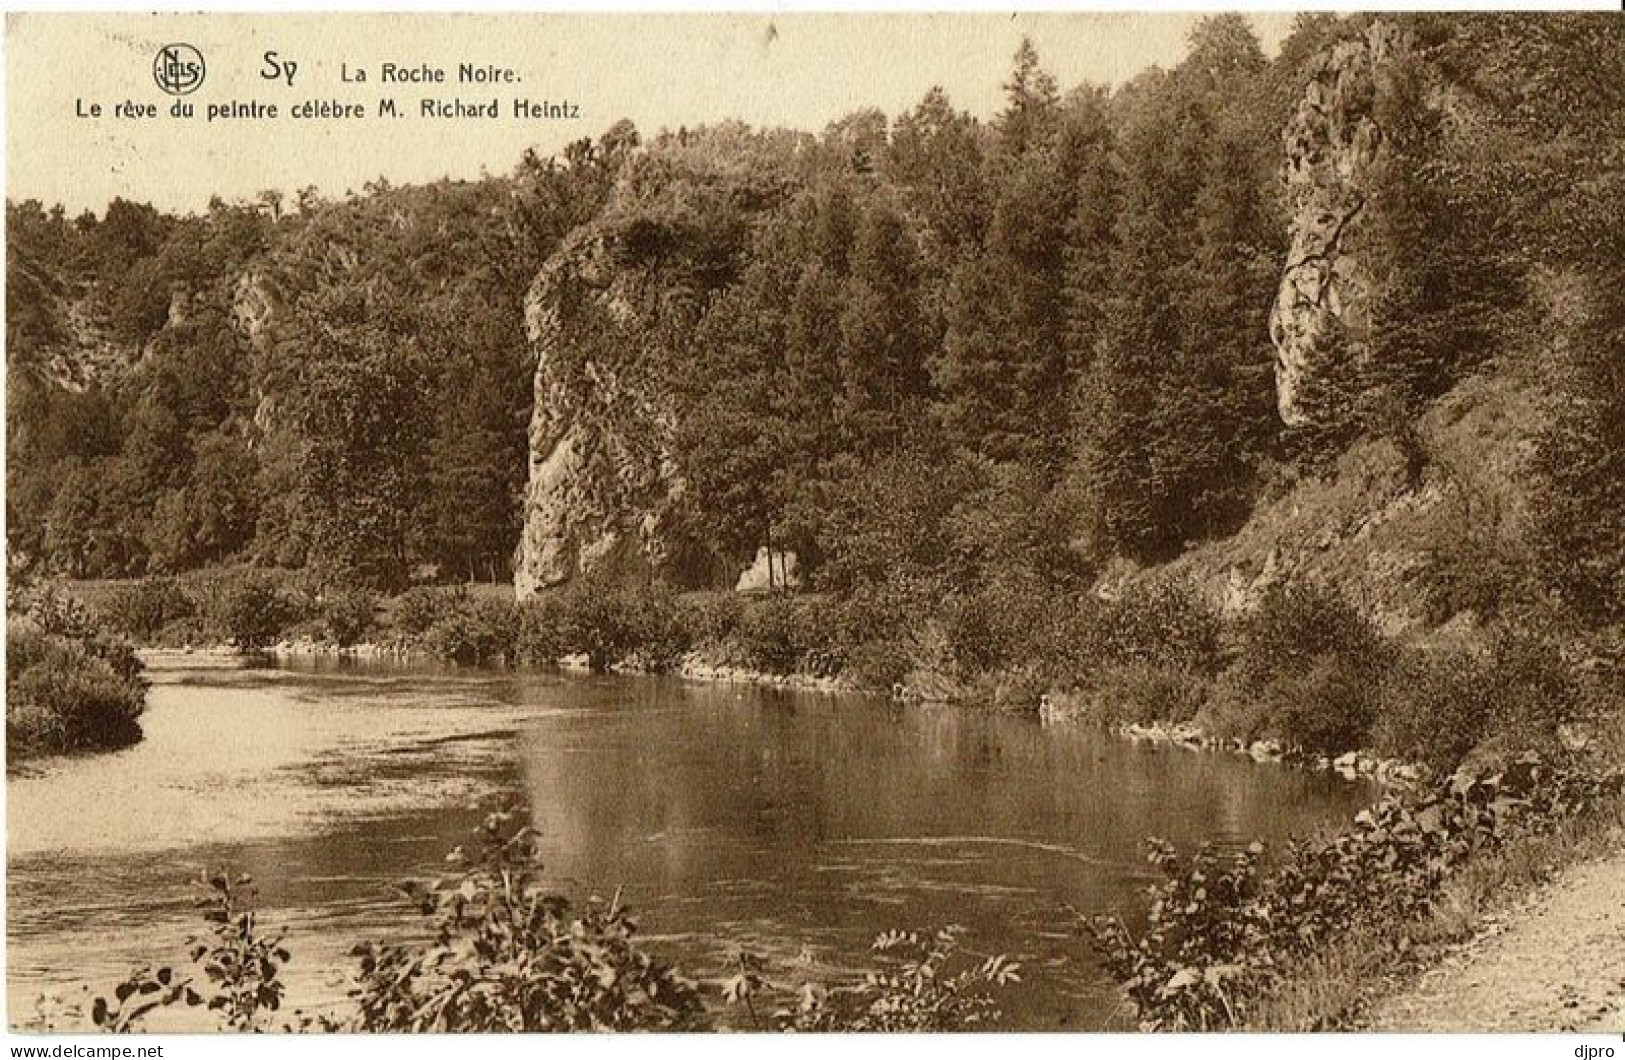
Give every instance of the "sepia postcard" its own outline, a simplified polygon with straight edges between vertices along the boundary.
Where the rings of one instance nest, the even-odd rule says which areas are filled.
[[[277,14],[13,13],[5,21],[6,1029],[42,1056],[165,1056],[54,1043],[84,1033],[832,1032],[1069,1031],[1568,1032],[1580,1060],[1613,1057],[1625,1011],[1625,17],[1610,12]]]

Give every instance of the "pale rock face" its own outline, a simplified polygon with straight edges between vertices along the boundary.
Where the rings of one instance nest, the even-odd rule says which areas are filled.
[[[234,286],[232,301],[232,318],[235,329],[246,337],[260,354],[274,356],[276,352],[272,345],[271,323],[287,309],[284,301],[271,282],[262,272],[251,270],[239,276]],[[258,432],[269,433],[275,420],[273,398],[261,391],[257,397],[253,419]]]
[[[1278,408],[1284,423],[1297,426],[1314,422],[1315,410],[1304,393],[1315,377],[1328,371],[1334,358],[1364,358],[1367,347],[1369,278],[1351,244],[1368,207],[1368,178],[1382,148],[1382,134],[1372,114],[1377,100],[1389,90],[1387,73],[1397,57],[1411,46],[1406,34],[1394,24],[1378,19],[1361,39],[1339,43],[1319,60],[1297,109],[1283,130],[1284,174],[1290,208],[1291,248],[1270,316],[1270,333],[1275,348]]]
[[[740,575],[734,587],[736,592],[757,592],[776,587],[787,588],[801,587],[802,582],[797,555],[793,551],[773,550],[770,561],[768,549],[763,545],[758,550],[754,560]]]
[[[520,600],[586,571],[607,566],[657,568],[667,560],[664,529],[684,487],[669,448],[670,422],[655,387],[638,377],[636,356],[604,357],[569,346],[588,320],[608,327],[635,322],[649,312],[641,270],[617,268],[602,237],[590,228],[572,235],[540,272],[526,298],[526,327],[537,360],[534,407],[530,429],[530,472],[514,583]]]
[[[265,277],[257,272],[249,271],[238,277],[233,293],[232,308],[235,325],[253,341],[257,343],[272,319],[281,308],[279,301]]]

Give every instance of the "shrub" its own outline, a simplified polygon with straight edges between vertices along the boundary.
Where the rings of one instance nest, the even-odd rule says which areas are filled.
[[[251,877],[219,871],[196,883],[206,894],[195,903],[203,909],[209,932],[187,939],[191,961],[202,975],[181,975],[173,967],[137,968],[114,989],[112,999],[99,995],[93,1002],[91,1020],[95,1026],[109,1032],[126,1033],[139,1029],[147,1015],[158,1009],[178,1005],[201,1008],[220,1014],[224,1029],[242,1032],[265,1030],[264,1017],[280,1008],[285,988],[279,974],[291,957],[283,942],[285,932],[266,937],[258,931],[257,914],[243,902],[252,889]]]
[[[193,617],[196,612],[196,605],[177,579],[170,577],[148,577],[122,585],[112,591],[98,609],[101,618],[109,628],[146,642],[156,641],[164,629],[172,623]]]
[[[1152,840],[1149,859],[1166,878],[1152,889],[1146,932],[1136,939],[1118,918],[1094,917],[1086,925],[1108,971],[1122,985],[1143,1030],[1206,1029],[1242,1025],[1254,1000],[1267,995],[1294,967],[1336,940],[1359,935],[1378,943],[1400,944],[1387,932],[1427,912],[1445,880],[1481,852],[1523,837],[1545,833],[1565,819],[1625,790],[1625,774],[1590,775],[1554,768],[1531,753],[1498,770],[1462,770],[1428,790],[1390,796],[1357,816],[1351,830],[1323,841],[1291,845],[1272,869],[1262,869],[1263,848],[1256,843],[1240,854],[1222,855],[1205,846],[1185,862],[1167,844]]]
[[[349,589],[345,590],[330,590],[323,598],[320,605],[320,620],[323,634],[337,646],[347,647],[357,643],[372,627],[378,599],[366,590]]]
[[[557,596],[544,596],[518,606],[516,621],[515,661],[521,663],[550,665],[571,651],[570,640],[571,624],[563,603]]]
[[[426,586],[419,586],[408,590],[395,598],[391,607],[391,623],[397,631],[410,635],[424,634],[444,614],[461,606],[462,601],[466,601],[468,594],[460,588],[448,589]]]
[[[1030,662],[1036,631],[1041,627],[1044,611],[1043,587],[1030,580],[1001,579],[949,598],[939,611],[939,622],[945,635],[950,664],[959,676],[968,677]]]
[[[39,582],[27,587],[19,595],[18,619],[29,628],[40,633],[83,641],[96,638],[100,633],[99,627],[81,601],[51,582]]]
[[[1218,667],[1220,623],[1218,617],[1190,583],[1174,579],[1128,590],[1102,610],[1105,656],[1116,661],[1139,660],[1178,668],[1199,674],[1213,674]]]
[[[783,593],[753,599],[745,603],[727,646],[733,656],[743,665],[762,672],[778,674],[803,673],[819,676],[832,676],[843,670],[855,638],[850,628],[852,602],[825,596],[805,596]]]
[[[915,667],[914,645],[905,638],[892,635],[867,640],[847,651],[845,663],[840,672],[860,688],[879,689],[891,689],[904,682]]]
[[[796,670],[804,649],[799,627],[800,615],[797,601],[790,595],[771,595],[754,601],[744,610],[734,635],[734,641],[743,654],[746,665],[766,673],[787,674]]]
[[[217,609],[210,617],[215,627],[228,641],[244,651],[258,650],[276,639],[297,617],[297,607],[272,582],[249,577],[226,588],[217,602]]]
[[[936,601],[930,587],[888,584],[863,588],[849,596],[824,598],[819,602],[814,635],[810,637],[808,665],[812,672],[827,675],[842,673],[861,687],[889,689],[903,681],[920,662],[919,631],[926,627]]]
[[[514,657],[519,634],[519,615],[517,606],[504,600],[473,600],[464,594],[455,607],[442,607],[440,614],[422,636],[424,647],[439,658],[463,664],[476,664]]]
[[[1191,721],[1209,699],[1212,683],[1205,675],[1180,668],[1141,661],[1111,663],[1101,668],[1095,680],[1094,699],[1098,706],[1097,719],[1106,724],[1166,722],[1180,724]]]
[[[1366,745],[1377,716],[1381,674],[1361,658],[1339,653],[1328,653],[1312,657],[1303,671],[1281,673],[1254,694],[1261,700],[1273,708],[1264,734],[1309,751],[1328,755],[1346,752]]]
[[[140,739],[139,718],[144,709],[146,688],[139,662],[125,644],[79,640],[18,626],[7,629],[7,756],[14,760],[36,754],[124,746]]]
[[[675,597],[659,585],[638,591],[598,579],[587,579],[520,605],[503,600],[475,599],[462,589],[430,590],[416,589],[402,595],[395,603],[395,623],[403,632],[417,629],[424,647],[441,658],[470,664],[505,659],[512,663],[550,664],[568,653],[587,653],[591,667],[601,671],[615,664],[652,672],[670,669],[692,642]]]
[[[682,656],[694,643],[682,619],[675,596],[662,585],[646,589],[634,602],[634,647],[620,662],[625,666],[651,673],[668,671],[674,668]]]
[[[1534,632],[1509,630],[1499,633],[1485,651],[1476,652],[1460,648],[1411,651],[1402,656],[1382,683],[1374,744],[1382,753],[1425,763],[1439,773],[1450,772],[1480,743],[1496,739],[1518,750],[1550,750],[1558,745],[1558,729],[1581,696],[1577,677],[1568,669],[1554,643]]]
[[[997,1022],[1002,1016],[989,990],[1020,981],[1020,965],[1001,954],[978,958],[964,954],[959,945],[964,929],[954,924],[932,933],[889,931],[877,936],[870,949],[887,964],[869,973],[856,985],[832,988],[806,983],[798,993],[796,1004],[775,1010],[765,1026],[754,1010],[754,997],[772,987],[762,976],[760,961],[748,953],[739,956],[740,973],[723,985],[724,997],[731,1003],[745,1005],[756,1028],[809,1032],[937,1032],[973,1029]]]
[[[717,648],[722,646],[733,636],[743,617],[744,601],[738,594],[727,592],[692,594],[677,601],[677,615],[689,641],[697,647]]]
[[[245,651],[256,651],[273,642],[306,616],[309,609],[304,594],[272,573],[250,569],[228,572],[199,582],[194,593],[198,607],[212,635]]]
[[[1239,623],[1240,646],[1232,671],[1244,687],[1261,688],[1277,677],[1307,669],[1312,660],[1321,655],[1343,655],[1355,660],[1374,660],[1383,656],[1383,641],[1373,625],[1335,590],[1310,583],[1273,585],[1264,595],[1257,608]]]
[[[489,814],[477,833],[479,848],[469,857],[453,852],[461,874],[429,886],[408,886],[407,894],[432,926],[432,941],[421,944],[365,944],[357,948],[361,968],[353,997],[358,1007],[355,1029],[370,1031],[568,1031],[572,1030],[699,1029],[705,1021],[699,989],[635,943],[636,924],[617,899],[606,905],[595,901],[577,915],[567,899],[544,889],[536,839],[528,827],[511,832],[511,813]]]
[[[1042,640],[1039,656],[1054,685],[1060,688],[1092,688],[1102,667],[1114,661],[1107,656],[1106,618],[1107,603],[1090,594],[1077,594],[1052,601],[1048,619],[1040,633]]]
[[[1211,676],[1219,669],[1219,618],[1190,584],[1179,580],[1131,586],[1115,599],[1105,600],[1087,594],[1064,597],[1052,603],[1042,633],[1043,647],[1037,652],[1053,683],[1063,687],[1093,688],[1112,667],[1129,666],[1143,673],[1158,667],[1194,678]]]
[[[645,643],[650,628],[642,597],[637,593],[603,579],[587,578],[574,581],[561,592],[561,601],[566,617],[567,641],[572,650],[585,653],[592,669],[600,672],[625,659]]]
[[[1259,863],[1265,849],[1256,842],[1238,854],[1223,856],[1205,844],[1185,863],[1170,844],[1151,838],[1147,859],[1166,879],[1152,888],[1147,933],[1136,941],[1118,919],[1097,918],[1088,925],[1108,973],[1117,980],[1138,1015],[1142,1030],[1205,1030],[1239,1023],[1242,1001],[1239,991],[1247,986],[1245,960],[1263,934]]]
[[[1224,675],[1214,711],[1218,725],[1244,736],[1268,735],[1314,752],[1336,754],[1365,744],[1377,715],[1381,681],[1392,659],[1389,648],[1369,621],[1334,591],[1311,585],[1272,587],[1253,614],[1240,622],[1237,659]]]
[[[1491,704],[1484,694],[1484,664],[1465,649],[1443,649],[1431,651],[1413,651],[1403,654],[1383,684],[1373,746],[1383,754],[1425,764],[1436,772],[1449,772],[1487,734]]]

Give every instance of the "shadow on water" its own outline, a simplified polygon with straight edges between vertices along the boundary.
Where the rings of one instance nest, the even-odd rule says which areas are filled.
[[[1015,1026],[1096,1028],[1113,1003],[1068,910],[1138,912],[1149,877],[1140,842],[1152,834],[1186,845],[1282,839],[1349,816],[1372,797],[1369,787],[1235,757],[1136,746],[1081,728],[1044,728],[1031,719],[928,707],[896,708],[874,699],[634,678],[305,663],[270,668],[157,666],[144,743],[104,757],[54,760],[10,781],[10,999],[23,1012],[42,990],[70,994],[85,980],[104,990],[133,964],[173,959],[195,920],[186,881],[223,863],[255,876],[266,922],[291,929],[290,1006],[337,1002],[355,941],[415,932],[390,885],[442,870],[444,852],[468,838],[482,800],[516,798],[529,806],[555,883],[577,897],[623,885],[648,935],[695,976],[721,975],[741,946],[768,956],[778,982],[829,977],[863,964],[870,939],[882,929],[965,924],[972,950],[1010,952],[1028,971],[1005,1007]]]

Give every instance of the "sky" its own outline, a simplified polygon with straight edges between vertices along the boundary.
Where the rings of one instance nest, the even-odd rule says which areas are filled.
[[[997,112],[1013,54],[1025,34],[1064,89],[1085,81],[1117,85],[1148,66],[1177,64],[1196,14],[1071,14],[397,15],[11,14],[7,20],[7,196],[100,211],[116,195],[179,211],[202,210],[213,195],[232,200],[315,185],[325,195],[340,195],[381,177],[396,184],[509,172],[528,146],[547,154],[629,117],[643,133],[728,119],[815,131],[856,108],[876,106],[892,116],[913,107],[932,85],[942,85],[955,105],[984,118]],[[154,81],[153,62],[163,44],[189,43],[206,58],[203,85],[185,97],[168,96]],[[498,104],[497,119],[422,117],[422,98]],[[324,101],[363,103],[370,111],[364,120],[293,118],[293,107]],[[1269,54],[1275,51],[1294,17],[1286,11],[1248,15]],[[515,84],[458,84],[464,62],[513,70]],[[446,84],[380,83],[386,62],[402,70],[441,68]],[[511,112],[515,98],[568,104],[550,118],[518,118]],[[275,104],[278,117],[207,116],[208,106]],[[119,116],[119,103],[157,107],[159,117]],[[382,98],[396,99],[403,117],[375,116]],[[177,99],[194,104],[191,118],[169,115]]]

